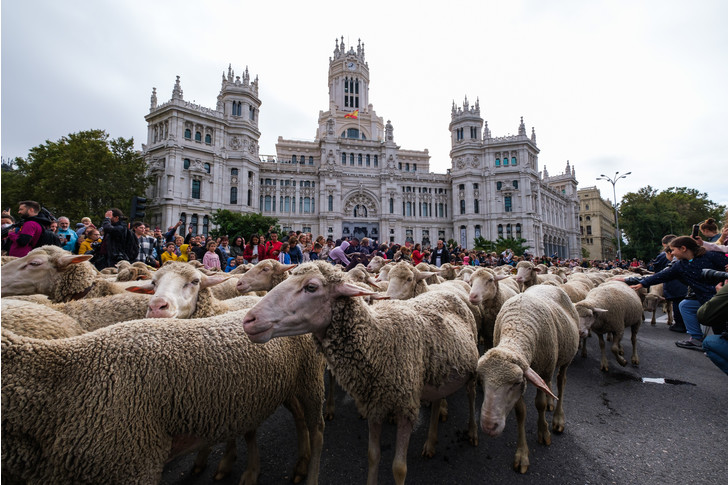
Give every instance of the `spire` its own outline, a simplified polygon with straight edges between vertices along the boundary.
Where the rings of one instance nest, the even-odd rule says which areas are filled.
[[[549,178],[548,170],[547,169],[545,165],[544,164],[543,173],[543,178],[545,179]]]
[[[340,51],[339,50],[339,43],[338,39],[339,38],[335,39],[336,46],[334,52],[334,58],[338,58],[339,56]]]
[[[156,89],[154,86],[153,89],[150,101],[150,111],[156,108],[157,106],[157,100]]]
[[[248,86],[250,78],[247,64],[246,66],[243,77],[243,84]]]
[[[518,134],[521,135],[526,136],[526,130],[525,125],[523,119],[523,118],[521,115],[519,129]]]
[[[362,50],[361,39],[358,39],[357,52],[357,56],[361,56]]]
[[[463,105],[463,111],[467,112],[469,108],[469,104],[468,99],[466,94]]]
[[[479,115],[480,114],[479,97],[476,97],[476,102],[474,108],[475,113]]]
[[[229,64],[227,78],[227,79],[230,83],[233,79],[233,74],[231,66],[231,64]]]
[[[341,39],[340,48],[340,52],[343,56],[346,52],[345,49],[344,38],[342,34]]]
[[[490,139],[491,137],[491,132],[488,126],[488,123],[489,122],[485,121],[483,133],[483,139]]]
[[[457,112],[457,108],[454,100],[453,99],[452,108],[452,116],[454,116]]]
[[[180,81],[180,76],[176,76],[176,80],[174,88],[173,87],[172,99],[178,99],[182,100],[183,98],[183,92],[181,88]]]
[[[536,128],[532,127],[531,141],[535,144],[536,144],[536,138],[535,129]]]

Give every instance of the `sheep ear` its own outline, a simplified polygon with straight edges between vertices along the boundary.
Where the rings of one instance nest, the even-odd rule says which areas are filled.
[[[371,278],[367,278],[366,283],[372,287],[378,290],[382,289],[376,284],[376,283],[374,279],[370,277]]]
[[[351,297],[364,296],[377,295],[380,293],[365,290],[358,286],[348,283],[340,283],[333,288],[335,296],[344,296]]]
[[[392,297],[390,297],[383,293],[375,293],[368,296],[374,300],[388,300]]]
[[[230,278],[227,273],[223,274],[210,276],[206,276],[208,277],[202,279],[200,283],[200,288],[202,289],[217,285],[226,281]]]
[[[607,313],[608,311],[608,310],[600,308],[594,308],[591,310],[595,313]]]
[[[495,281],[498,281],[509,278],[509,275],[496,275],[495,277]]]
[[[126,288],[126,291],[136,293],[153,295],[154,293],[154,287],[150,284],[142,286],[131,286]]]
[[[84,262],[90,260],[94,255],[79,255],[70,254],[61,256],[58,260],[58,268],[64,268],[72,264],[76,264]]]
[[[292,264],[290,265],[282,265],[282,271],[290,271],[297,267],[297,265],[296,264]]]
[[[540,389],[555,399],[558,400],[558,399],[553,393],[548,385],[533,369],[529,367],[524,374],[527,379],[533,384]]]
[[[417,273],[416,277],[417,281],[423,280],[428,278],[436,274],[435,272],[426,271],[422,271]]]

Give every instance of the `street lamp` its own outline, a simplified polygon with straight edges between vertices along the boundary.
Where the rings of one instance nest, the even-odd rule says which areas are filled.
[[[630,171],[619,176],[619,172],[616,172],[613,179],[602,173],[599,178],[598,176],[596,180],[606,180],[613,185],[613,196],[615,213],[615,217],[617,236],[617,242],[618,246],[617,255],[618,260],[622,261],[621,248],[621,233],[619,227],[618,210],[618,206],[616,198],[616,183],[621,179],[632,173]]]

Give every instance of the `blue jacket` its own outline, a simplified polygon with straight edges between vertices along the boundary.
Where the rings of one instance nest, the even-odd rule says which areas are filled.
[[[677,279],[665,282],[663,288],[663,294],[666,299],[681,299],[685,297],[688,290],[687,286]],[[674,264],[677,261],[672,261],[668,260],[664,252],[662,252],[655,258],[654,265],[654,272],[657,273]]]

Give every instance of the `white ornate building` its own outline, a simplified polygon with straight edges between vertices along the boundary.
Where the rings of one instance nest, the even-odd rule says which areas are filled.
[[[428,151],[401,149],[395,142],[393,125],[376,114],[369,99],[369,70],[362,43],[346,50],[342,37],[329,60],[329,105],[327,111],[320,111],[315,139],[309,142],[278,138],[275,157],[258,154],[260,100],[258,96],[258,78],[251,82],[247,67],[241,79],[229,68],[223,79],[215,110],[185,101],[178,76],[170,100],[159,106],[154,88],[148,116],[148,143],[142,148],[154,181],[149,193],[149,222],[166,228],[179,219],[205,234],[209,228],[209,216],[218,208],[246,213],[257,212],[278,218],[281,227],[334,236],[366,236],[385,242],[410,240],[432,245],[439,238],[457,240],[463,247],[472,247],[474,238],[524,237],[534,254],[558,254],[563,257],[580,257],[577,186],[573,168],[567,162],[565,172],[554,177],[539,169],[535,132],[528,136],[522,119],[516,136],[493,137],[480,115],[479,102],[452,107],[450,127],[452,139],[451,167],[445,175],[430,172]]]

